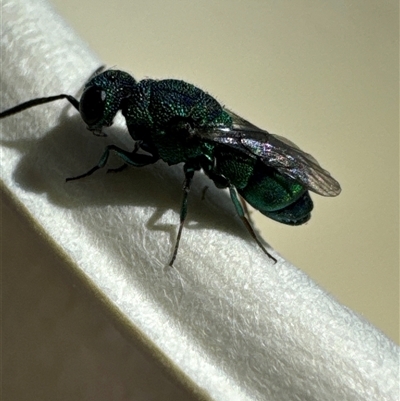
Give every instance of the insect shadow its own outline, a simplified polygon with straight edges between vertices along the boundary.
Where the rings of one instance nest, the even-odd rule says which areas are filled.
[[[108,137],[95,137],[86,130],[79,114],[68,116],[66,105],[55,127],[43,133],[41,138],[28,138],[21,133],[18,139],[7,139],[7,131],[6,124],[0,144],[17,150],[23,155],[13,174],[14,182],[27,191],[35,193],[46,193],[50,202],[68,209],[98,206],[131,206],[133,214],[135,207],[151,207],[155,210],[146,225],[151,230],[168,232],[173,244],[179,222],[179,211],[184,177],[181,165],[169,166],[162,162],[140,168],[130,167],[119,173],[106,174],[107,168],[119,167],[121,163],[117,157],[111,157],[108,165],[91,176],[75,182],[65,182],[66,178],[81,173],[97,162],[107,144],[116,144],[130,150],[134,144],[125,128],[113,127],[107,130]],[[232,219],[236,214],[228,194],[215,187],[210,179],[203,174],[197,174],[189,198],[189,212],[185,230],[206,228],[215,229],[246,238],[248,234],[238,219]],[[159,222],[164,213],[171,209],[177,212],[176,224],[163,224]],[[208,187],[206,198],[202,200],[202,192]]]

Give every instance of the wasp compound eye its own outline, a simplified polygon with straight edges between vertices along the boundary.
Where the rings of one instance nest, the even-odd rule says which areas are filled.
[[[83,120],[90,127],[96,125],[102,119],[104,115],[105,103],[106,94],[104,90],[98,87],[93,86],[84,91],[80,101],[79,110]]]

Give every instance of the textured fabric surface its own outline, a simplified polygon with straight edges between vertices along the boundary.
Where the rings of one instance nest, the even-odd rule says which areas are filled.
[[[1,269],[2,303],[1,337],[2,341],[1,364],[2,370],[1,399],[9,401],[36,401],[51,400],[74,401],[78,400],[93,401],[120,401],[124,400],[145,401],[199,400],[190,389],[186,390],[170,377],[154,358],[149,358],[123,329],[105,314],[103,305],[93,301],[93,294],[80,285],[73,273],[68,275],[68,266],[54,252],[46,241],[37,234],[16,212],[7,206],[7,200],[0,203],[0,214],[2,218],[2,231],[7,233],[7,238],[2,239]]]
[[[40,228],[70,260],[72,269],[87,278],[98,292],[108,300],[114,311],[126,319],[155,351],[155,357],[169,361],[169,369],[175,369],[216,400],[372,400],[396,400],[398,396],[398,348],[381,333],[357,315],[339,304],[298,269],[281,259],[274,266],[251,240],[235,214],[227,194],[218,190],[202,175],[197,176],[189,201],[189,216],[174,269],[167,267],[176,233],[183,175],[181,165],[169,168],[162,163],[113,175],[100,172],[84,180],[66,183],[64,178],[81,174],[96,164],[106,143],[117,143],[129,149],[133,146],[122,123],[117,125],[106,139],[91,136],[74,110],[63,101],[41,106],[1,121],[1,183]],[[34,97],[65,93],[76,94],[87,79],[101,64],[43,1],[31,3],[22,1],[2,1],[1,72],[1,110]],[[202,201],[202,190],[207,184],[211,187]]]

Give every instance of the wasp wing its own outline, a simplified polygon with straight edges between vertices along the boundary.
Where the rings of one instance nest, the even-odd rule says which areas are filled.
[[[232,127],[220,127],[205,131],[200,133],[201,136],[214,142],[221,143],[246,153],[253,157],[257,157],[267,165],[276,169],[283,175],[291,178],[302,184],[308,189],[323,196],[337,196],[341,191],[340,185],[330,174],[330,173],[321,167],[314,157],[309,154],[304,152],[297,146],[287,139],[277,135],[271,134],[257,127],[230,111],[226,110],[232,118],[233,123]]]

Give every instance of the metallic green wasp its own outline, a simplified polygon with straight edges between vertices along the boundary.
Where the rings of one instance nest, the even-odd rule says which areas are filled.
[[[80,101],[69,95],[61,94],[56,96],[34,99],[0,113],[0,119],[19,112],[28,108],[60,99],[67,99],[79,112],[88,129],[97,135],[104,135],[103,129],[112,125],[116,113],[120,110],[125,118],[128,130],[135,143],[133,149],[125,150],[113,145],[107,146],[97,165],[85,173],[68,179],[73,180],[85,178],[106,165],[110,152],[115,152],[126,165],[141,167],[154,163],[161,159],[169,165],[182,163],[185,177],[180,215],[180,224],[172,257],[168,263],[172,266],[176,257],[187,210],[188,197],[194,173],[201,170],[220,188],[228,188],[237,213],[256,242],[271,259],[276,260],[261,244],[246,216],[238,195],[267,217],[288,225],[301,225],[310,219],[313,206],[309,191],[325,196],[337,196],[341,191],[339,183],[310,155],[301,150],[289,140],[262,130],[225,108],[211,96],[197,87],[183,81],[170,79],[162,80],[146,79],[138,82],[128,73],[117,70],[108,70],[90,79],[86,84]]]

